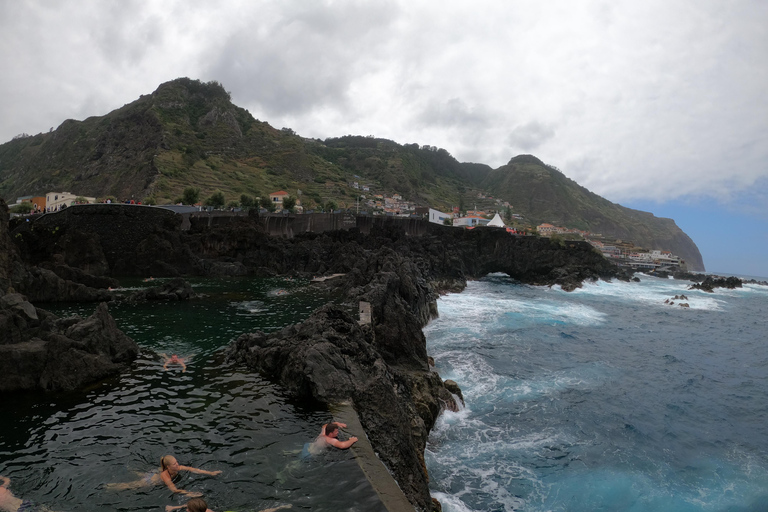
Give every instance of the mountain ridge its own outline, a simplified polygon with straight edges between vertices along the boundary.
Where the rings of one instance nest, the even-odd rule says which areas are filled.
[[[378,193],[398,193],[414,203],[443,210],[473,201],[485,192],[507,202],[533,226],[545,222],[583,229],[634,242],[643,247],[669,250],[685,258],[691,270],[704,270],[703,260],[694,242],[672,221],[614,204],[566,177],[562,172],[531,155],[518,155],[496,170],[482,163],[460,163],[446,150],[427,145],[402,144],[386,139],[350,135],[322,140],[301,137],[288,128],[277,129],[232,103],[230,94],[218,83],[181,78],[161,84],[155,91],[102,116],[93,116],[82,121],[66,120],[53,132],[14,139],[0,146],[0,196],[8,198],[64,190],[87,196],[142,200],[149,203],[175,202],[187,186],[200,188],[204,196],[220,191],[230,200],[239,200],[241,195],[262,196],[277,190],[296,191],[309,209],[332,200],[342,207],[353,207],[360,192],[352,187],[353,180],[368,184]]]

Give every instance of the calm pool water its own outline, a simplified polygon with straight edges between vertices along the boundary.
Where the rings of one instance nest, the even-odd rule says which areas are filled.
[[[120,328],[142,347],[141,355],[127,372],[82,392],[62,394],[29,393],[2,396],[0,407],[0,474],[11,477],[11,489],[17,496],[43,503],[57,511],[157,510],[187,501],[161,486],[121,491],[106,490],[105,483],[130,481],[158,467],[162,454],[174,454],[181,464],[223,472],[214,477],[184,473],[176,483],[179,488],[203,493],[211,509],[249,511],[290,503],[295,510],[332,511],[383,511],[381,504],[349,452],[335,451],[305,462],[297,457],[304,443],[314,438],[331,416],[326,410],[292,400],[279,388],[247,369],[224,363],[224,348],[241,333],[260,329],[269,332],[304,319],[316,308],[332,299],[305,282],[280,279],[219,279],[191,281],[196,291],[207,295],[203,299],[178,303],[110,304],[110,311]],[[39,305],[63,317],[75,313],[85,316],[92,314],[95,304],[57,305]],[[187,372],[174,368],[164,372],[160,352],[187,357]],[[124,280],[122,284],[137,287],[158,284]]]

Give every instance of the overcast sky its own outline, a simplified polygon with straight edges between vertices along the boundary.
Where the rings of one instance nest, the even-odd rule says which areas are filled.
[[[160,83],[182,76],[223,83],[235,103],[277,128],[290,127],[303,136],[323,138],[353,133],[443,147],[460,160],[501,166],[520,153],[533,154],[592,191],[612,201],[674,218],[701,248],[707,270],[768,276],[768,2],[761,0],[636,0],[352,1],[78,0],[0,0],[0,143],[22,133],[37,134],[68,120],[102,115],[155,90]]]

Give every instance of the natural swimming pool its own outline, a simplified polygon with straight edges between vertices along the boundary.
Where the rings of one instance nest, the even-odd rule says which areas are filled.
[[[163,486],[121,491],[105,490],[105,483],[136,480],[137,474],[156,469],[163,454],[174,454],[181,464],[223,473],[214,477],[184,473],[176,483],[179,488],[203,493],[212,510],[250,511],[290,503],[294,510],[331,511],[347,510],[384,511],[381,503],[349,452],[334,451],[304,462],[297,457],[304,443],[315,437],[332,416],[322,408],[292,400],[279,388],[247,369],[226,364],[223,349],[241,333],[259,330],[269,332],[306,318],[315,309],[333,298],[304,281],[267,278],[190,280],[202,299],[176,303],[110,304],[110,311],[120,328],[143,348],[140,356],[128,371],[81,392],[62,394],[31,393],[4,395],[0,407],[0,474],[11,477],[11,489],[17,497],[34,500],[60,511],[151,510],[186,502]],[[39,305],[63,317],[75,313],[85,316],[92,314],[96,304]],[[162,353],[187,356],[187,372],[174,367],[164,372]],[[122,284],[138,287],[159,284],[126,281]]]

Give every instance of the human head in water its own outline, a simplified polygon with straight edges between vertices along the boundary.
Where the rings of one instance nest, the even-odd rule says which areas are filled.
[[[187,503],[187,508],[188,512],[207,512],[208,508],[206,501],[201,498],[191,498]]]
[[[167,471],[172,474],[178,473],[179,465],[176,459],[171,455],[164,455],[161,459],[161,471]]]
[[[325,434],[326,436],[333,437],[334,432],[338,435],[338,427],[335,423],[331,423],[326,426],[325,430]]]

